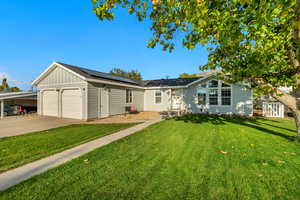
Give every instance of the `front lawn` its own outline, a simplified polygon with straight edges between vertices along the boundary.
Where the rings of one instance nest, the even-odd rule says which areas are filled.
[[[81,125],[73,125],[52,129],[45,131],[28,134],[19,136],[11,137],[4,138],[0,139],[0,172],[7,170],[56,153],[103,136],[116,132],[120,130],[128,128],[137,124],[83,124]]]
[[[0,199],[99,199],[103,200],[122,199],[162,199],[179,200],[188,199],[193,200],[226,199],[231,200],[250,199],[300,199],[300,144],[292,140],[296,130],[292,121],[261,119],[257,120],[239,119],[231,119],[220,117],[201,117],[195,118],[187,118],[183,120],[167,120],[153,125],[135,134],[98,149],[63,165],[32,178],[5,191],[0,194]]]

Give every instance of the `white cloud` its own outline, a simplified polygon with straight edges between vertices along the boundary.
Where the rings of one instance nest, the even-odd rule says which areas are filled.
[[[0,72],[0,79],[7,78],[8,76],[8,74],[4,72]]]

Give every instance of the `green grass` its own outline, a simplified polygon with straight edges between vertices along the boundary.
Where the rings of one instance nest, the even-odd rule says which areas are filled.
[[[9,137],[0,139],[0,173],[7,170],[33,161],[53,154],[78,145],[92,140],[118,131],[124,129],[125,129],[137,124],[83,124],[81,125],[73,125],[52,129],[45,131],[28,134],[14,137]]]
[[[153,125],[135,134],[89,153],[83,156],[28,180],[0,193],[0,199],[99,199],[103,200],[122,199],[140,199],[159,200],[168,199],[172,200],[195,199],[226,199],[231,200],[250,199],[300,199],[300,144],[292,140],[296,130],[292,121],[284,120],[273,120],[261,119],[257,120],[237,119],[228,119],[221,117],[199,117],[180,120],[167,120]]]

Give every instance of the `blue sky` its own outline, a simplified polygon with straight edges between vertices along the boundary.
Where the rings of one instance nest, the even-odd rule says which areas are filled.
[[[33,80],[54,61],[58,61],[106,72],[115,67],[126,69],[138,69],[142,74],[144,79],[156,79],[168,77],[178,77],[179,74],[184,72],[191,73],[199,73],[198,66],[207,62],[207,51],[203,48],[197,48],[196,50],[190,51],[182,47],[179,41],[180,35],[175,36],[179,43],[173,53],[163,52],[159,46],[154,49],[146,48],[148,39],[151,38],[150,21],[139,22],[132,16],[128,15],[126,11],[122,10],[118,10],[114,21],[99,21],[92,11],[92,6],[90,0],[74,0],[70,1],[58,0],[29,0],[31,1],[19,0],[14,1],[8,0],[1,0],[0,13],[1,13],[0,22],[1,27],[0,32],[0,80],[5,74],[10,80],[10,85],[16,85],[24,89],[30,88],[29,83]]]

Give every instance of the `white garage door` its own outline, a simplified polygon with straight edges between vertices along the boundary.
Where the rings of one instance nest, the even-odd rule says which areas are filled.
[[[42,114],[46,116],[53,116],[57,117],[58,115],[58,92],[56,91],[45,91],[43,92],[42,103]]]
[[[62,94],[62,117],[65,118],[83,119],[82,104],[82,94],[80,90],[78,89],[74,89],[70,90],[64,90]]]

